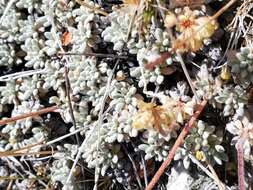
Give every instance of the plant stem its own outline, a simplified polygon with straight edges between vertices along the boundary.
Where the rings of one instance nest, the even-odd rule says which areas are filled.
[[[45,108],[40,110],[28,113],[26,113],[16,116],[13,117],[0,120],[0,126],[2,125],[6,125],[7,123],[14,122],[18,120],[24,119],[28,117],[33,117],[43,114],[50,112],[52,112],[56,110],[57,109],[59,108],[55,106],[53,106],[51,107]]]
[[[237,170],[238,176],[238,184],[239,190],[245,190],[245,188],[244,181],[245,183],[244,174],[244,156],[243,147],[244,141],[243,139],[239,139],[237,143],[236,142],[237,155],[237,159],[238,163],[237,166],[238,172]]]

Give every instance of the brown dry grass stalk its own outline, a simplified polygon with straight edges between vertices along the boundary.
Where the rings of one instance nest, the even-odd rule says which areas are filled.
[[[219,189],[220,190],[225,190],[225,186],[224,185],[219,178],[212,165],[207,161],[206,160],[209,169],[211,172],[213,176],[213,178]]]
[[[238,186],[239,190],[245,190],[245,185],[244,168],[244,154],[243,149],[244,139],[242,138],[240,139],[239,139],[236,145],[237,155],[237,163],[238,161],[237,165],[238,181]]]
[[[184,139],[188,133],[189,131],[193,126],[193,125],[200,114],[203,110],[207,102],[207,100],[203,100],[197,107],[196,111],[193,115],[189,121],[185,126],[181,132],[172,148],[169,153],[166,159],[162,164],[152,179],[149,183],[145,190],[152,190],[153,188],[156,184],[161,176],[164,172],[164,171],[169,165],[174,157],[175,153],[179,146],[183,143]]]
[[[28,117],[35,117],[39,115],[55,111],[55,110],[59,108],[55,106],[51,106],[53,107],[43,108],[45,109],[40,109],[40,110],[28,113],[26,113],[16,116],[13,117],[0,120],[0,126],[2,125],[6,125],[8,123],[14,122],[18,120],[24,119]]]
[[[28,145],[19,149],[7,151],[10,153],[12,152],[13,153],[22,153],[22,150],[24,153],[24,151],[28,152],[28,150],[30,150],[34,147],[39,146],[37,145],[42,145],[43,143],[43,141],[39,142],[34,144]]]
[[[33,155],[52,155],[56,152],[52,151],[47,151],[31,152],[21,152],[23,153],[10,151],[6,151],[4,152],[0,152],[0,159],[1,157],[14,156],[18,156]]]

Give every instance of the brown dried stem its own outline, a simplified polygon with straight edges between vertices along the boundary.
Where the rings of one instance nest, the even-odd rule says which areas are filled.
[[[244,190],[245,188],[244,181],[245,183],[244,172],[244,155],[243,148],[244,140],[242,137],[241,140],[240,138],[236,144],[237,154],[237,168],[238,172],[237,170],[238,176],[238,186],[239,190]]]
[[[167,168],[174,157],[175,154],[179,146],[183,143],[184,139],[195,122],[204,108],[207,102],[207,100],[203,100],[199,106],[198,104],[196,111],[193,115],[189,121],[185,126],[181,132],[172,148],[169,153],[166,159],[162,164],[152,179],[149,183],[145,190],[152,190],[152,189],[158,181],[161,176],[164,172],[165,169]]]
[[[16,116],[13,117],[0,120],[0,126],[2,125],[6,125],[8,123],[14,122],[18,120],[24,119],[28,117],[35,117],[39,115],[47,113],[52,112],[58,109],[58,107],[54,106],[46,108],[40,110],[28,113],[26,113]]]
[[[31,152],[21,152],[23,153],[10,151],[6,151],[4,152],[0,152],[0,158],[2,157],[13,156],[17,156],[32,155],[52,155],[56,152],[52,151],[47,151]]]

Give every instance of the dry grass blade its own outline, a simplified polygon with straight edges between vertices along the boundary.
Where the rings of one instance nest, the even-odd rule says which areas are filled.
[[[211,171],[212,175],[214,180],[218,186],[219,190],[225,190],[224,184],[222,183],[217,174],[212,166],[209,162],[207,162],[209,170]]]
[[[45,108],[40,110],[28,113],[26,113],[16,116],[13,117],[0,120],[0,126],[2,125],[6,125],[8,123],[14,122],[18,120],[24,119],[30,117],[35,117],[39,115],[47,113],[56,111],[59,108],[55,106],[53,106],[51,107]]]
[[[83,56],[91,56],[101,58],[107,58],[122,59],[129,59],[129,57],[127,56],[112,54],[95,53],[89,52],[80,53],[64,52],[58,52],[57,54],[60,56],[65,55],[69,55],[73,56],[71,55],[76,56],[74,55]]]
[[[47,151],[31,152],[24,152],[22,153],[10,151],[6,151],[4,152],[0,152],[0,157],[15,156],[20,156],[35,155],[51,155],[55,153],[56,152],[51,151]]]
[[[199,104],[196,110],[196,111],[189,121],[185,126],[181,132],[172,148],[169,153],[166,159],[162,164],[152,179],[149,183],[145,190],[152,190],[153,188],[156,184],[161,176],[164,172],[164,171],[169,165],[174,157],[175,153],[179,146],[183,143],[184,139],[188,133],[191,127],[192,129],[193,125],[200,114],[203,110],[207,102],[207,100],[203,100],[200,105]]]
[[[198,102],[198,103],[200,102],[199,98],[195,89],[192,81],[189,74],[185,64],[182,57],[180,53],[177,52],[177,57],[178,55],[179,61],[180,63],[184,73],[186,77],[192,91]]]
[[[31,70],[18,72],[10,74],[4,75],[0,77],[0,81],[8,81],[24,77],[31,76],[29,75],[41,74],[46,73],[46,70],[44,69],[39,69],[37,70]]]
[[[122,146],[125,152],[132,164],[134,171],[135,176],[137,180],[138,184],[141,190],[142,188],[143,190],[143,187],[141,183],[140,177],[139,177],[136,165],[132,157],[127,150],[127,149],[122,143]]]
[[[218,177],[218,176],[215,171],[213,167],[208,163],[207,163],[210,170],[210,171],[200,162],[196,159],[193,155],[189,154],[189,157],[192,161],[194,163],[203,171],[204,171],[207,176],[214,180],[214,181],[217,185],[219,189],[220,190],[224,190],[225,188],[224,184],[222,183]]]
[[[38,146],[41,146],[43,143],[43,141],[30,145],[26,146],[16,150],[11,150],[7,152],[20,153],[22,153],[22,150],[24,153],[24,151],[28,152],[28,151],[33,149],[31,148],[34,148]]]

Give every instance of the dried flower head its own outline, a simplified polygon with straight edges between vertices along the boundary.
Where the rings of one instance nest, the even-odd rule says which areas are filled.
[[[139,101],[138,103],[138,107],[139,109],[137,114],[135,116],[134,114],[133,120],[132,127],[138,129],[153,129],[153,128],[158,131],[162,134],[164,135],[167,133],[163,130],[165,129],[169,130],[168,129],[175,121],[175,115],[171,112],[164,110],[165,109],[161,107],[163,106],[157,106],[156,104],[152,103],[146,103],[142,101]]]
[[[158,131],[162,134],[164,135],[169,132],[171,131],[172,127],[178,125],[179,122],[179,124],[183,124],[185,120],[189,118],[189,116],[193,114],[196,103],[193,99],[192,101],[186,103],[179,101],[173,99],[169,97],[164,97],[162,101],[163,105],[159,106],[153,103],[146,103],[142,101],[139,101],[138,105],[139,111],[134,115],[133,120],[132,127],[138,129],[153,129],[153,128]]]
[[[198,50],[202,47],[203,40],[212,36],[212,35],[217,28],[218,26],[217,22],[214,20],[209,20],[211,19],[207,16],[203,16],[197,17],[197,13],[188,8],[185,8],[183,14],[178,15],[177,18],[178,22],[177,23],[176,28],[180,33],[180,34],[177,38],[172,44],[173,48],[182,52],[190,51],[194,52]]]

